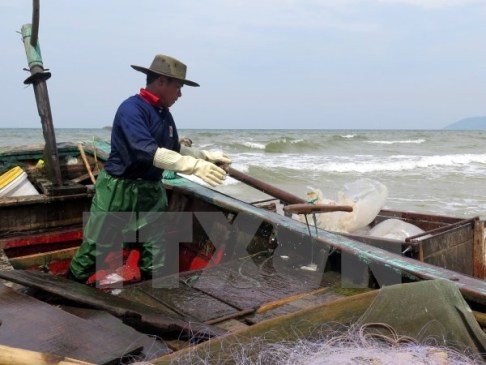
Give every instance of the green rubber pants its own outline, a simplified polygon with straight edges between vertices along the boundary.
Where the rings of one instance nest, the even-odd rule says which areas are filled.
[[[162,226],[163,214],[167,209],[168,205],[166,192],[161,183],[117,178],[110,175],[103,170],[99,174],[96,184],[96,189],[91,206],[89,217],[85,225],[83,242],[71,262],[70,271],[77,279],[82,280],[86,279],[100,268],[104,258],[109,252],[119,252],[125,247],[138,248],[141,252],[139,266],[143,276],[148,277],[157,272],[161,271],[164,266],[166,249],[163,236],[165,231]]]

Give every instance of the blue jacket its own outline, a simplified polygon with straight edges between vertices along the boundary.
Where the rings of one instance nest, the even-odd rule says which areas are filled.
[[[111,138],[111,152],[104,166],[105,169],[110,175],[129,179],[139,179],[151,181],[160,181],[163,171],[152,164],[156,150],[160,147],[180,152],[180,143],[175,123],[169,110],[151,105],[138,94],[130,97],[121,104],[116,113],[113,124]]]

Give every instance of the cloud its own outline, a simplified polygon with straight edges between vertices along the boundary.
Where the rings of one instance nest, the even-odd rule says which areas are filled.
[[[463,7],[471,5],[480,4],[486,5],[486,2],[483,0],[374,0],[379,3],[383,3],[393,5],[408,5],[426,9],[433,9],[455,7]]]
[[[484,95],[485,75],[483,71],[486,53],[480,45],[486,33],[484,18],[486,0],[180,0],[162,4],[159,0],[132,1],[128,0],[86,0],[73,2],[50,0],[41,3],[40,39],[44,63],[54,73],[48,84],[56,125],[82,125],[109,121],[119,102],[142,86],[144,79],[130,68],[130,64],[149,65],[155,53],[170,54],[188,64],[190,77],[202,84],[196,91],[185,87],[183,99],[175,106],[178,113],[199,125],[202,115],[217,128],[218,121],[231,120],[246,111],[245,120],[257,118],[274,123],[284,123],[291,111],[306,114],[306,120],[316,120],[315,127],[326,127],[319,120],[362,120],[362,114],[383,115],[383,120],[394,120],[396,108],[415,110],[431,116],[436,114],[437,124],[446,115],[467,115],[469,110],[477,114],[485,106],[477,95]],[[31,19],[32,3],[26,1],[0,1],[0,51],[4,51],[0,64],[6,72],[0,92],[7,108],[2,124],[17,120],[32,120],[33,126],[39,126],[32,90],[24,86],[26,58],[17,30]],[[19,101],[30,103],[27,109]],[[387,109],[392,117],[384,116]]]

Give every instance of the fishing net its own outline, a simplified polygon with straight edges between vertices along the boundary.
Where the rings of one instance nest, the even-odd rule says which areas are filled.
[[[319,365],[330,364],[339,365],[364,364],[383,365],[387,364],[404,365],[469,365],[483,364],[484,348],[486,338],[456,286],[447,280],[433,280],[416,283],[402,284],[382,288],[369,308],[356,323],[349,326],[343,324],[328,322],[317,325],[310,336],[302,336],[297,328],[291,337],[297,339],[274,342],[270,340],[273,336],[271,332],[279,329],[269,329],[268,336],[250,337],[239,337],[227,342],[201,343],[197,351],[188,351],[180,356],[174,356],[155,363],[186,364],[288,365]]]

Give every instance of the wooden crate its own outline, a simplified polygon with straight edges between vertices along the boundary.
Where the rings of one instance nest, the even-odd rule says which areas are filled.
[[[394,252],[402,252],[403,255],[444,268],[482,279],[485,277],[484,223],[479,217],[466,219],[406,212],[388,211],[382,210],[371,225],[371,227],[387,219],[395,218],[417,226],[426,232],[410,237],[403,241],[359,235],[345,235],[359,241]]]

